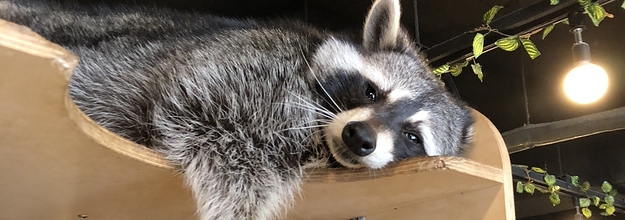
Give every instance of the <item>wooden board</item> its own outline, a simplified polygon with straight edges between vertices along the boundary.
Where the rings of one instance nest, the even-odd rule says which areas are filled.
[[[364,215],[368,219],[397,219],[393,212],[398,209],[409,210],[421,208],[420,212],[411,214],[416,218],[430,217],[441,210],[426,208],[434,201],[455,201],[451,197],[475,191],[502,186],[499,178],[502,174],[500,169],[484,166],[462,158],[420,158],[394,164],[386,169],[373,172],[368,170],[366,176],[359,172],[354,173],[343,171],[331,172],[323,171],[316,175],[313,180],[304,184],[303,198],[289,215],[289,219],[348,219]],[[481,175],[471,175],[466,172],[482,171]],[[455,209],[450,203],[448,208]],[[475,202],[481,197],[474,197]]]
[[[0,21],[0,125],[0,199],[0,219],[14,220],[23,219],[77,219],[78,214],[86,214],[94,219],[191,219],[195,208],[189,192],[181,184],[181,178],[171,171],[150,165],[116,153],[98,145],[82,132],[70,118],[65,103],[67,80],[76,61],[75,57],[60,48],[32,35],[28,30]]]
[[[67,94],[67,81],[77,63],[77,58],[60,47],[50,43],[23,27],[0,20],[0,122],[0,219],[76,219],[80,215],[87,215],[89,219],[153,219],[196,219],[195,208],[190,192],[183,184],[181,178],[161,155],[114,135],[96,124],[78,110]],[[288,219],[345,219],[364,215],[368,219],[449,219],[465,216],[471,219],[515,219],[509,159],[501,137],[490,121],[478,112],[474,111],[476,118],[476,145],[464,158],[454,157],[417,158],[395,163],[384,169],[373,171],[362,169],[355,170],[339,169],[308,170],[301,197],[288,215]]]

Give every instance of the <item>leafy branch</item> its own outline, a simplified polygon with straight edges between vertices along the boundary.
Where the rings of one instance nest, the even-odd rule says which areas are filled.
[[[585,217],[589,218],[592,216],[592,212],[588,207],[592,204],[600,209],[605,211],[599,213],[603,216],[609,216],[614,215],[615,209],[614,204],[617,191],[616,189],[613,189],[610,183],[606,181],[604,181],[601,186],[601,189],[604,194],[603,200],[596,196],[590,196],[586,195],[586,198],[580,198],[579,201],[580,206],[582,209],[582,213]],[[581,184],[582,185],[578,184],[578,177],[573,175],[572,180],[572,185],[577,187],[583,192],[587,192],[588,189],[590,189],[590,185],[587,181]]]
[[[468,66],[470,61],[472,71],[476,74],[479,80],[483,82],[483,75],[482,66],[475,60],[484,53],[484,39],[489,33],[495,33],[505,37],[498,39],[495,43],[496,47],[502,50],[510,52],[517,50],[521,45],[532,60],[540,56],[541,53],[536,46],[529,38],[533,35],[542,32],[543,41],[553,29],[558,22],[549,25],[545,27],[532,32],[520,35],[512,35],[504,33],[491,27],[490,24],[497,14],[504,6],[496,5],[488,10],[482,17],[483,24],[468,33],[476,33],[473,39],[472,47],[473,56],[467,59],[463,62],[445,64],[434,69],[434,74],[439,76],[445,73],[449,73],[456,77],[462,73],[463,68]],[[590,0],[578,0],[578,2],[585,12],[590,18],[595,26],[599,26],[600,22],[606,17],[611,18],[615,17],[611,14],[606,12],[604,8],[597,3]],[[559,0],[550,0],[550,5],[555,5],[559,4]],[[621,6],[625,10],[625,0]],[[567,19],[560,23],[568,24]]]
[[[604,181],[601,186],[601,190],[603,193],[602,197],[588,195],[588,191],[591,187],[589,182],[586,181],[580,184],[578,176],[570,176],[568,179],[567,184],[576,188],[581,192],[585,193],[585,198],[579,198],[578,201],[582,213],[586,218],[590,218],[592,216],[592,212],[589,208],[592,204],[603,211],[600,214],[604,216],[612,216],[616,210],[614,205],[617,192],[608,181]],[[528,180],[526,182],[518,181],[516,183],[516,193],[527,193],[533,195],[536,190],[542,193],[550,194],[549,199],[553,206],[559,205],[561,201],[558,192],[561,188],[556,185],[556,177],[547,173],[546,171],[541,168],[535,167],[529,167],[525,165],[519,165],[513,164],[513,166],[523,169],[525,171]],[[544,182],[546,183],[547,187],[536,185],[530,177],[530,172],[535,172],[543,175]]]
[[[558,192],[561,188],[559,186],[555,185],[556,181],[556,177],[547,173],[546,171],[542,169],[537,167],[533,167],[529,168],[525,165],[512,165],[524,169],[528,177],[528,181],[524,183],[520,181],[517,181],[516,186],[516,192],[521,193],[525,192],[533,195],[536,189],[537,190],[542,193],[550,193],[549,199],[553,206],[559,205],[561,201]],[[547,185],[546,190],[533,184],[533,181],[529,178],[529,174],[530,170],[540,174],[544,174],[544,180]]]

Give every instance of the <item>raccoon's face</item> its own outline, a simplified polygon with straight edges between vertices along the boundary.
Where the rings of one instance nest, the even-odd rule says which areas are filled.
[[[472,121],[470,112],[449,95],[424,61],[413,54],[396,51],[386,51],[368,52],[360,50],[349,44],[332,39],[321,46],[315,56],[312,70],[319,80],[316,91],[321,98],[323,107],[335,114],[324,128],[325,140],[336,160],[344,166],[354,168],[359,167],[380,168],[392,161],[418,156],[458,155],[470,141]]]
[[[393,161],[417,156],[458,155],[471,139],[473,122],[469,111],[449,95],[399,27],[398,14],[398,1],[380,0],[375,2],[365,25],[364,42],[361,47],[336,39],[328,39],[317,50],[312,59],[311,72],[317,82],[316,90],[324,108],[333,113],[330,121],[323,129],[325,141],[335,159],[344,166],[354,168],[359,167],[380,168]]]

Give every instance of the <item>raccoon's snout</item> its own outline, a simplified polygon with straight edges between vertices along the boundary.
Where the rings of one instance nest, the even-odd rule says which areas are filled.
[[[376,138],[376,134],[370,126],[364,122],[360,121],[353,121],[346,124],[342,132],[342,137],[343,141],[350,151],[356,155],[362,157],[366,156],[370,154],[375,150]]]

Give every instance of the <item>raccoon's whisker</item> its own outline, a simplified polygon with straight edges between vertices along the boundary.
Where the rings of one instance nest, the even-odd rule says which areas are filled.
[[[336,116],[336,114],[322,106],[321,104],[313,102],[314,103],[308,102],[304,100],[307,105],[325,113],[330,116],[332,117],[330,118],[335,118]]]
[[[312,121],[301,123],[293,127],[288,128],[279,130],[275,132],[279,132],[291,130],[296,130],[314,128],[321,128],[328,127],[329,125],[328,121],[324,120],[314,120]],[[304,125],[308,125],[309,126],[304,126]]]
[[[335,118],[336,116],[335,114],[327,110],[322,109],[314,106],[297,103],[276,103],[278,104],[282,104],[286,106],[300,108],[300,109],[309,110],[313,111],[318,112],[323,116],[329,119]]]
[[[275,104],[280,104],[289,107],[298,107],[303,109],[310,110],[319,111],[319,110],[323,111],[323,109],[319,109],[318,107],[305,103],[288,103],[285,102],[281,103],[277,103]]]
[[[310,104],[314,106],[316,106],[322,109],[329,111],[330,110],[327,110],[324,106],[317,102],[312,102],[305,100],[300,97],[302,96],[294,93],[293,93],[295,96],[299,98],[303,101],[308,104]],[[316,91],[315,93],[317,93],[319,95]]]
[[[332,120],[324,119],[316,119],[309,121],[300,123],[295,126],[296,127],[305,126],[303,125],[318,126],[322,127],[325,126],[329,126],[329,124],[331,121]]]
[[[370,176],[373,176],[373,179],[377,179],[376,172],[376,170],[374,169],[368,169],[369,171]]]
[[[320,92],[314,91],[313,92],[320,97],[323,101],[329,103],[334,101],[329,97],[327,97],[331,99],[329,101],[324,95],[319,93]],[[334,103],[334,105],[331,104],[330,106],[334,111],[338,112],[342,112],[341,106],[337,105],[339,104]],[[346,109],[346,107],[344,106],[342,107]]]
[[[329,103],[334,101],[330,98],[330,101],[323,95],[315,91],[314,93],[318,95],[323,101]],[[331,109],[337,112],[342,112],[341,108],[336,105],[336,102],[333,106],[331,103],[330,107],[333,108]]]
[[[312,102],[304,99],[301,95],[296,94],[289,91],[288,91],[289,93],[299,99],[299,100],[303,102],[304,103],[295,103],[302,106],[311,107],[320,111],[326,113],[330,116],[333,116],[330,118],[335,118],[336,116],[337,115],[328,110],[320,104],[316,102]]]
[[[306,129],[313,128],[326,127],[329,125],[314,125],[310,126],[296,127],[295,127],[283,129],[276,131],[277,132],[281,132],[285,131],[294,130]]]
[[[309,172],[302,172],[304,173],[303,178],[305,179],[309,179],[312,174],[316,171],[324,167],[313,167],[306,170]]]
[[[373,175],[374,179],[377,179],[378,178],[378,174],[381,174],[382,178],[384,176],[386,176],[385,170],[383,169],[369,169],[370,171]]]
[[[303,59],[311,73],[315,79],[318,84],[324,92],[328,98],[332,101],[333,105],[336,107],[339,112],[341,112],[343,111],[334,100],[323,86],[311,67],[305,55],[301,46],[302,45],[299,45],[301,54]]]

